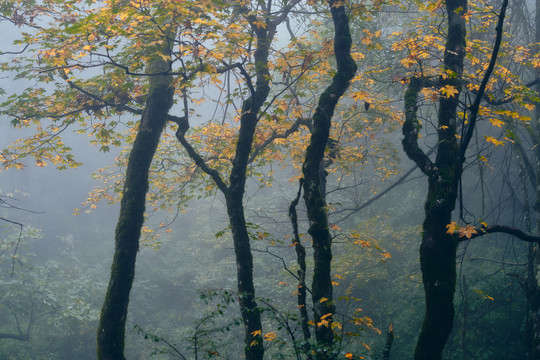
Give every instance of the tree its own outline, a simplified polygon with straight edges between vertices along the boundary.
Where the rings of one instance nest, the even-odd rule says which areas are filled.
[[[317,108],[313,116],[313,129],[302,169],[304,195],[310,227],[308,231],[312,238],[314,250],[314,271],[312,285],[312,297],[314,313],[315,333],[318,345],[323,348],[316,358],[325,359],[335,358],[332,352],[334,337],[332,322],[334,311],[331,272],[332,252],[331,248],[332,238],[329,225],[325,198],[326,194],[326,188],[320,185],[326,181],[320,171],[329,139],[333,113],[339,100],[347,89],[356,72],[357,66],[351,55],[351,36],[349,28],[349,21],[343,4],[330,1],[330,5],[335,31],[334,50],[337,66],[337,71],[333,78],[332,82],[321,95]]]
[[[103,305],[98,332],[98,359],[108,360],[123,359],[125,328],[130,292],[134,277],[136,256],[139,248],[139,244],[144,218],[146,195],[148,188],[148,174],[153,157],[158,145],[161,133],[167,121],[169,110],[173,103],[174,90],[172,86],[172,76],[167,74],[171,63],[163,58],[168,56],[170,45],[166,43],[157,48],[154,57],[149,66],[148,72],[151,76],[146,105],[128,161],[119,217],[115,237],[115,252],[111,269],[111,275],[106,296]],[[158,45],[163,40],[157,39]]]
[[[70,358],[91,359],[95,349],[95,342],[93,336],[99,315],[99,301],[96,293],[101,294],[104,284],[96,280],[95,267],[86,266],[76,254],[73,247],[74,238],[70,235],[60,238],[54,250],[60,256],[56,259],[46,259],[41,253],[39,257],[35,252],[38,245],[44,241],[42,232],[29,226],[25,226],[23,233],[14,232],[4,238],[3,251],[9,242],[20,242],[19,252],[14,259],[11,251],[4,251],[0,255],[0,291],[0,316],[2,320],[2,326],[0,330],[0,357],[5,358],[40,358],[42,353],[59,358]],[[12,272],[12,261],[16,262],[15,271]]]
[[[501,40],[503,23],[507,2],[503,2],[497,25],[497,36],[490,62],[482,81],[474,102],[469,109],[468,124],[460,124],[464,129],[462,139],[458,143],[458,109],[459,99],[463,86],[463,75],[466,44],[466,27],[467,1],[445,1],[448,27],[444,56],[444,71],[437,85],[440,89],[441,93],[437,118],[437,132],[436,157],[434,163],[417,144],[420,125],[417,118],[418,104],[418,95],[424,86],[432,86],[427,80],[417,76],[410,78],[405,97],[405,121],[403,127],[403,148],[408,155],[428,178],[429,187],[425,207],[425,218],[423,224],[422,242],[420,248],[420,258],[426,302],[426,313],[415,351],[415,359],[441,359],[444,346],[452,328],[454,317],[454,306],[453,301],[456,282],[456,256],[457,244],[449,228],[458,193],[458,185],[461,181],[466,152],[473,133],[480,103],[496,60]],[[469,233],[466,238],[472,238]]]

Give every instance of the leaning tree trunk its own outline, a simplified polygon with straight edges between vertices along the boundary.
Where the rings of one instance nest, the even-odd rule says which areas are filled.
[[[129,296],[134,276],[136,255],[139,248],[139,243],[144,217],[146,195],[148,188],[148,179],[150,165],[158,145],[161,133],[166,123],[168,112],[173,102],[174,90],[172,86],[172,77],[168,75],[150,76],[150,86],[146,106],[140,122],[138,132],[129,156],[121,204],[120,214],[115,233],[115,251],[111,271],[111,275],[102,310],[97,335],[97,351],[99,360],[124,360],[124,345],[125,325],[129,300]],[[157,57],[148,69],[150,73],[159,73],[166,72],[169,68],[169,63]]]
[[[312,238],[314,251],[314,270],[312,288],[312,299],[314,306],[315,336],[320,349],[317,359],[333,359],[334,357],[331,352],[333,344],[333,331],[331,327],[334,311],[331,276],[331,269],[332,253],[331,248],[332,240],[329,228],[325,196],[320,191],[320,167],[328,141],[332,117],[339,99],[347,89],[356,72],[357,66],[351,56],[351,37],[348,17],[345,12],[344,4],[336,1],[330,0],[329,3],[335,30],[334,51],[337,64],[337,72],[333,78],[331,85],[324,91],[319,100],[318,106],[313,117],[313,130],[303,166],[304,190],[304,195],[310,227],[308,231]]]
[[[253,260],[250,245],[250,241],[244,212],[243,197],[245,187],[247,166],[257,120],[258,111],[263,102],[258,101],[255,107],[243,111],[236,155],[230,177],[230,184],[225,194],[227,211],[229,218],[236,257],[237,273],[237,280],[239,304],[245,331],[245,352],[246,360],[262,360],[264,353],[262,338],[262,330],[261,315],[255,299],[255,292],[253,280]],[[266,90],[263,99],[269,94]]]
[[[442,80],[440,86],[452,86],[459,92],[451,97],[441,96],[439,105],[437,154],[434,164],[418,146],[417,142],[420,125],[416,115],[418,94],[425,84],[423,79],[411,78],[405,97],[405,107],[406,117],[403,127],[403,146],[406,153],[428,177],[428,192],[425,204],[425,216],[420,254],[421,268],[425,293],[426,309],[424,320],[415,351],[415,360],[438,360],[442,358],[442,352],[453,325],[454,313],[453,300],[456,282],[456,242],[446,231],[446,227],[451,221],[451,215],[456,203],[458,182],[461,172],[460,152],[456,135],[456,118],[459,95],[461,91],[461,80],[466,43],[466,21],[464,17],[467,10],[467,0],[446,0],[446,6],[448,17],[448,33],[445,47],[444,62],[445,69],[449,70],[456,75]]]

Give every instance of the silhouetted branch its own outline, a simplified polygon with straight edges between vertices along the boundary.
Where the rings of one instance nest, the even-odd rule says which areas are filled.
[[[523,241],[528,242],[540,242],[540,236],[532,235],[524,232],[519,229],[510,226],[500,225],[493,225],[491,226],[487,226],[475,227],[474,230],[476,233],[471,234],[470,238],[464,236],[458,237],[458,234],[456,232],[457,241],[462,242],[476,238],[487,234],[494,233],[505,233],[513,236]]]
[[[465,154],[468,146],[473,134],[477,117],[478,115],[480,104],[488,82],[494,69],[500,46],[502,39],[504,21],[508,0],[504,0],[501,6],[501,9],[498,18],[498,22],[496,28],[496,37],[489,65],[485,73],[478,91],[478,94],[474,102],[470,108],[470,118],[467,129],[460,146],[460,160],[462,164],[465,159]]]

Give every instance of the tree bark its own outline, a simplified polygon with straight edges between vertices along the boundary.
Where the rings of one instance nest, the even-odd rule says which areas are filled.
[[[417,97],[423,86],[429,85],[426,79],[418,78],[411,78],[405,96],[405,121],[403,127],[403,146],[406,153],[428,177],[428,191],[425,207],[425,216],[420,253],[420,261],[425,293],[426,309],[424,320],[415,350],[415,360],[441,360],[445,344],[452,329],[454,316],[454,307],[453,300],[456,282],[456,252],[459,239],[446,231],[446,227],[451,221],[451,216],[456,204],[458,185],[462,175],[465,154],[473,133],[480,103],[495,65],[502,37],[502,29],[508,0],[503,1],[496,29],[496,38],[490,61],[474,102],[469,109],[468,124],[462,124],[465,130],[460,145],[457,140],[457,111],[462,85],[463,62],[466,48],[466,26],[467,0],[446,0],[446,7],[448,22],[448,32],[444,57],[444,69],[453,76],[440,77],[439,86],[453,86],[458,92],[452,96],[440,96],[437,128],[438,136],[435,163],[420,149],[417,142],[420,124],[416,116],[417,110]],[[508,229],[502,226],[493,226],[480,230],[484,233]]]
[[[138,251],[142,225],[143,225],[149,171],[152,160],[158,145],[161,133],[166,123],[168,112],[173,102],[174,90],[172,86],[172,76],[166,75],[150,76],[150,86],[145,110],[140,121],[138,132],[129,156],[119,218],[115,234],[115,251],[111,268],[111,275],[101,314],[97,335],[97,352],[99,360],[124,360],[124,346],[125,326],[130,292],[134,278],[136,255]],[[149,68],[149,73],[157,73],[166,71],[170,68],[168,62],[156,56]]]
[[[453,298],[456,284],[456,255],[457,243],[446,231],[446,225],[450,223],[452,212],[455,207],[460,171],[460,153],[456,135],[456,118],[458,101],[462,86],[461,81],[466,43],[466,22],[464,16],[467,10],[467,0],[446,0],[446,6],[448,21],[448,33],[445,47],[444,62],[445,69],[452,71],[455,76],[441,79],[441,86],[449,85],[455,87],[458,93],[451,97],[440,96],[438,119],[438,141],[436,158],[434,164],[418,146],[417,142],[420,125],[416,117],[417,105],[417,96],[424,84],[422,79],[411,79],[405,97],[405,107],[406,117],[403,127],[403,146],[406,153],[428,177],[428,192],[425,204],[425,219],[423,223],[423,232],[420,250],[420,261],[425,293],[426,309],[423,323],[415,350],[414,360],[441,360],[444,346],[452,328],[454,316]]]
[[[309,317],[307,309],[307,304],[306,300],[307,296],[307,291],[305,279],[307,266],[306,265],[306,252],[304,247],[301,243],[298,227],[298,220],[296,208],[300,199],[303,182],[301,179],[299,190],[295,199],[291,203],[289,207],[289,215],[293,229],[294,238],[293,243],[297,257],[297,261],[299,268],[297,273],[298,275],[298,288],[297,303],[300,314],[300,320],[303,336],[303,343],[301,347],[308,360],[312,360],[310,343],[311,335],[309,327]]]
[[[314,306],[315,336],[319,346],[317,359],[333,359],[334,357],[331,352],[334,341],[333,331],[331,325],[335,308],[333,302],[331,271],[332,252],[331,247],[332,240],[328,223],[328,217],[325,198],[320,189],[320,168],[328,141],[333,113],[340,97],[344,94],[356,72],[357,67],[350,53],[352,40],[349,28],[349,21],[343,4],[336,1],[329,1],[335,32],[334,49],[337,66],[337,71],[330,86],[326,88],[319,100],[318,105],[313,117],[313,130],[302,169],[304,182],[304,195],[310,227],[308,231],[312,238],[314,251],[314,270],[312,288],[312,299]]]
[[[533,270],[528,272],[527,294],[527,298],[530,314],[530,319],[532,324],[531,331],[529,336],[528,353],[530,360],[540,360],[540,288],[539,284],[540,274],[540,253],[538,250],[539,242],[534,246],[530,246],[529,251]],[[535,109],[535,136],[536,174],[536,199],[534,209],[536,214],[535,235],[540,235],[540,164],[540,149],[538,145],[538,141],[540,134],[540,104],[537,103]],[[540,42],[540,0],[536,0],[536,5],[535,26],[536,24],[535,39],[536,43]],[[540,78],[540,70],[535,70],[535,78]],[[540,92],[540,85],[535,85],[537,92]],[[540,47],[536,45],[537,52]]]

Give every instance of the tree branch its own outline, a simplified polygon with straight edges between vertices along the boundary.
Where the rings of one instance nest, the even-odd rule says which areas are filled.
[[[459,236],[456,232],[455,235],[458,242],[462,242],[466,241],[492,233],[505,233],[513,236],[523,241],[528,242],[540,242],[540,236],[532,235],[524,232],[519,229],[510,226],[500,225],[492,225],[490,226],[485,226],[475,227],[474,229],[476,233],[471,234],[470,238],[463,236],[459,237]]]
[[[501,44],[503,31],[503,26],[508,0],[503,0],[496,28],[496,37],[489,65],[483,78],[474,103],[470,106],[470,118],[465,135],[463,136],[460,148],[460,161],[462,165],[465,160],[465,154],[473,134],[478,114],[480,103],[495,65]]]
[[[270,145],[274,140],[279,139],[286,139],[290,135],[295,132],[299,130],[300,125],[305,125],[309,121],[303,118],[299,118],[291,125],[292,126],[283,133],[277,133],[274,131],[272,135],[265,140],[261,145],[254,147],[254,150],[251,155],[248,161],[250,163],[252,163],[260,153],[266,149],[266,147]]]
[[[193,160],[200,169],[210,176],[223,194],[227,193],[228,188],[218,172],[218,171],[210,167],[195,149],[191,145],[185,138],[183,129],[180,125],[176,133],[176,137],[178,140],[186,150],[191,159]]]
[[[420,147],[418,145],[418,136],[421,128],[421,124],[418,120],[417,115],[418,105],[417,107],[418,95],[423,87],[430,85],[425,78],[411,77],[409,81],[405,95],[405,120],[403,124],[402,132],[404,136],[402,143],[404,149],[409,158],[414,161],[423,173],[429,176],[431,176],[435,167],[433,163]]]

